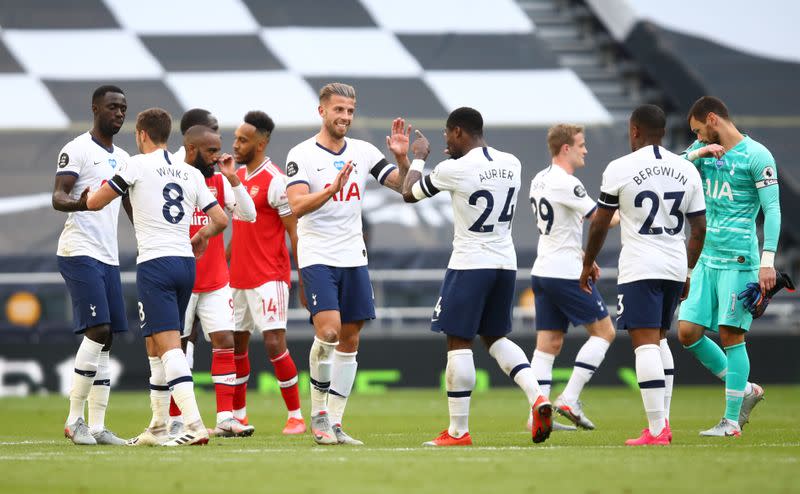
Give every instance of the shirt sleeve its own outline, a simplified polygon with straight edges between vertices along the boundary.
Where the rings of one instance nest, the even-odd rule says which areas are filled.
[[[565,189],[558,192],[559,198],[565,206],[578,212],[585,217],[591,215],[597,207],[597,203],[588,195],[580,180],[573,176],[571,180],[565,184]]]
[[[279,216],[283,217],[291,215],[292,211],[289,205],[286,189],[287,185],[287,178],[282,175],[277,175],[272,178],[270,183],[267,200],[270,207],[278,211]]]
[[[296,149],[292,149],[287,156],[286,167],[286,176],[287,178],[286,187],[297,184],[304,183],[310,187],[310,183],[304,161]]]
[[[750,169],[750,173],[757,189],[773,186],[778,184],[778,171],[773,157],[769,151],[765,151],[755,153],[751,156]]]
[[[374,145],[367,143],[367,155],[368,163],[370,163],[370,174],[382,185],[390,173],[397,168],[396,165],[389,163],[385,158],[382,152],[379,151]]]
[[[72,175],[79,178],[85,158],[83,154],[75,143],[71,141],[64,146],[58,156],[56,175]]]
[[[431,197],[441,191],[451,191],[455,190],[458,182],[458,171],[453,160],[447,160],[436,165],[431,173],[421,179],[421,185],[423,191],[427,197]]]
[[[780,233],[781,217],[777,167],[774,159],[770,152],[765,149],[752,155],[750,172],[758,192],[759,201],[764,214],[764,224],[763,228],[764,234],[763,250],[776,252]]]
[[[618,209],[619,205],[619,194],[624,183],[618,178],[613,161],[603,173],[601,185],[601,192],[597,203],[598,207],[609,209]]]
[[[690,194],[688,198],[686,217],[690,217],[697,216],[705,214],[706,208],[703,186],[701,177],[696,168],[692,168],[690,173],[691,187],[689,190]]]

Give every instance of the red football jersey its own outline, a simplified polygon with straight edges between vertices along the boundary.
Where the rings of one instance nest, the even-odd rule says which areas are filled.
[[[229,282],[229,274],[225,256],[224,236],[220,234],[210,238],[206,252],[196,261],[196,277],[193,292],[198,293],[210,292],[223,287]],[[216,173],[211,177],[206,179],[206,184],[221,207],[225,208],[225,179],[221,173]],[[209,222],[209,218],[203,211],[196,208],[194,212],[189,232],[190,238]]]
[[[236,173],[253,200],[257,214],[255,223],[241,221],[234,217],[231,250],[230,283],[233,288],[242,289],[252,289],[270,281],[284,281],[289,285],[291,268],[286,241],[286,230],[280,217],[291,214],[286,195],[285,176],[268,158],[252,173],[248,175],[246,167],[240,167]]]

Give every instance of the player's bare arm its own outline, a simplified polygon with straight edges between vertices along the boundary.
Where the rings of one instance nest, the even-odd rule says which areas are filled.
[[[620,222],[620,219],[619,210],[617,210],[612,217],[611,221],[609,225],[609,229],[612,229],[618,226]],[[587,218],[591,221],[593,221],[596,215],[599,208],[592,212],[592,214]]]
[[[353,168],[352,162],[347,162],[337,174],[332,184],[323,190],[311,193],[308,185],[304,183],[299,183],[291,185],[287,188],[287,194],[290,206],[297,218],[298,218],[315,211],[323,206],[329,200],[342,189],[348,180]]]
[[[598,208],[594,217],[591,223],[587,244],[584,255],[583,268],[580,279],[580,286],[583,291],[591,294],[592,292],[588,282],[591,278],[592,282],[596,282],[594,266],[598,254],[603,245],[609,229],[612,218],[616,211],[605,208]]]
[[[392,171],[385,179],[383,185],[397,192],[402,194],[402,186],[409,169],[410,163],[407,158],[411,128],[410,124],[406,127],[404,119],[400,118],[396,118],[393,122],[391,130],[391,135],[386,137],[386,144],[389,149],[395,156],[397,162],[398,168]]]
[[[130,200],[129,196],[126,194],[122,199],[122,204],[127,216],[128,217],[131,224],[132,226],[134,222],[133,217],[133,209]]]
[[[291,254],[295,264],[297,267],[298,280],[297,285],[299,292],[300,301],[303,307],[307,307],[307,303],[303,287],[302,277],[300,274],[299,264],[297,256],[298,235],[297,234],[297,217],[293,214],[282,216],[280,218],[289,236],[291,245]]]
[[[54,188],[52,198],[52,205],[55,210],[63,212],[86,211],[88,208],[86,203],[90,188],[86,188],[78,199],[71,199],[70,195],[77,180],[76,176],[68,174],[62,174],[55,177]]]
[[[693,161],[699,158],[704,157],[708,157],[712,156],[718,159],[726,152],[724,147],[719,144],[709,144],[691,152],[686,156],[689,161]]]
[[[191,239],[192,248],[195,258],[200,258],[207,248],[209,239],[221,233],[227,227],[229,220],[222,207],[217,204],[205,212],[211,221],[198,231]]]
[[[694,268],[701,254],[704,243],[706,232],[706,218],[704,213],[699,215],[687,216],[691,231],[687,247],[687,260],[689,272]],[[681,297],[681,301],[685,300],[688,296],[690,287],[690,276],[687,277]]]
[[[414,159],[418,164],[416,167],[410,167],[403,183],[402,194],[405,202],[410,203],[418,202],[422,198],[427,197],[423,194],[415,193],[414,186],[419,183],[422,178],[422,168],[430,152],[430,144],[427,138],[419,130],[415,130],[416,139],[412,145],[412,152]],[[417,160],[422,160],[420,166]],[[420,185],[417,185],[416,189],[420,189]]]
[[[84,194],[88,193],[88,196],[86,199],[86,205],[88,210],[93,211],[98,211],[102,209],[115,199],[119,197],[119,193],[112,188],[108,183],[104,183],[100,189],[93,193],[89,193],[88,192],[88,187],[84,192]],[[118,178],[118,175],[111,179],[113,180]]]

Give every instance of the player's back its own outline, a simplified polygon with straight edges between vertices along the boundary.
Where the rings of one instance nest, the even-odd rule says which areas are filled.
[[[598,203],[604,207],[619,206],[622,244],[619,263],[619,284],[645,279],[686,280],[687,262],[685,243],[686,215],[704,214],[705,210],[701,180],[698,172],[691,163],[659,146],[645,146],[637,151],[611,162],[603,174],[602,194]]]
[[[596,204],[587,194],[580,180],[557,165],[553,164],[536,174],[531,183],[530,199],[539,234],[536,260],[531,273],[536,276],[569,279],[578,279],[581,275],[583,254],[582,245],[583,222],[585,217],[595,210]]]
[[[185,163],[177,161],[165,150],[160,149],[150,153],[132,157],[126,169],[120,171],[119,175],[129,183],[130,197],[134,213],[134,225],[138,247],[138,263],[160,257],[174,256],[185,257],[193,257],[189,232],[195,206],[205,211],[217,203],[206,186],[204,178],[199,170]]]
[[[516,256],[512,238],[512,222],[520,187],[521,163],[514,155],[489,147],[477,147],[456,160],[448,160],[437,165],[430,177],[437,188],[451,193],[454,216],[454,230],[453,251],[448,267],[452,269],[517,269]]]

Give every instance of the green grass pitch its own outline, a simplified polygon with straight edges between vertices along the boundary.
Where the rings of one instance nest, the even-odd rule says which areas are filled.
[[[250,395],[249,417],[258,430],[252,438],[212,439],[208,446],[185,448],[77,447],[62,438],[61,429],[67,408],[67,398],[56,396],[0,399],[0,493],[30,493],[246,493],[257,492],[300,493],[488,492],[565,493],[781,493],[800,492],[800,386],[765,386],[767,400],[757,407],[741,438],[702,438],[696,433],[715,424],[722,414],[724,393],[722,387],[676,387],[672,410],[673,444],[669,447],[632,448],[623,446],[625,438],[637,436],[645,424],[639,393],[626,388],[588,388],[584,394],[586,412],[599,428],[594,432],[554,432],[545,444],[533,445],[524,427],[527,406],[520,391],[508,387],[475,394],[472,401],[471,430],[475,444],[472,448],[422,448],[421,443],[432,438],[448,424],[446,398],[436,390],[391,390],[381,395],[353,395],[347,408],[346,430],[367,443],[364,447],[315,446],[310,437],[284,437],[279,433],[286,415],[279,396]],[[124,438],[135,435],[145,426],[150,414],[147,394],[114,392],[106,425]],[[197,392],[207,425],[213,422],[213,392]]]

